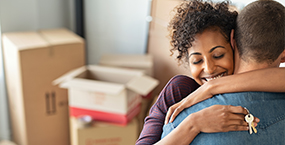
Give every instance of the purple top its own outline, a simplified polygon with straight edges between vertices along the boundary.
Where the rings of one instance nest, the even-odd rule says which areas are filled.
[[[183,75],[177,75],[170,79],[170,80],[163,89],[159,95],[158,99],[157,100],[150,110],[149,116],[146,117],[143,129],[136,143],[136,145],[151,145],[159,141],[161,137],[163,127],[166,114],[169,107],[178,102],[191,93],[197,89],[200,85],[196,83],[193,79],[187,76]]]

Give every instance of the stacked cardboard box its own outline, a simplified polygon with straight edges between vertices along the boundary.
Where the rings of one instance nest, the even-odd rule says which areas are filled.
[[[121,126],[110,124],[105,122],[93,121],[91,123],[88,127],[83,127],[79,124],[77,119],[73,117],[70,118],[71,140],[72,138],[71,143],[73,145],[134,145],[138,137],[138,126],[137,119],[133,119],[129,124],[125,126]]]
[[[86,65],[73,70],[65,74],[54,81],[54,85],[58,85],[63,88],[67,88],[69,95],[70,121],[70,128],[72,143],[72,145],[115,144],[121,145],[130,144],[134,144],[138,136],[140,127],[137,118],[134,118],[141,112],[141,104],[142,96],[144,96],[153,90],[157,86],[158,81],[149,76],[147,76],[143,70],[138,70],[126,68],[97,65]],[[89,122],[82,123],[82,118],[87,116],[92,117],[91,124],[85,128],[84,124]]]
[[[148,94],[158,85],[158,81],[150,77],[145,75],[143,71],[130,69],[111,67],[107,66],[93,65],[87,65],[76,69],[69,72],[54,81],[55,86],[57,83],[62,88],[68,88],[69,95],[69,99],[70,115],[76,117],[84,115],[89,115],[95,120],[97,120],[115,123],[122,125],[125,125],[140,112],[141,96]]]
[[[85,64],[85,57],[84,40],[67,29],[52,29],[48,30],[41,30],[37,32],[16,32],[4,33],[2,37],[5,70],[10,114],[13,140],[16,144],[23,145],[70,145],[69,130],[68,107],[68,101],[67,90],[56,87],[52,85],[52,81],[70,70],[81,66]]]

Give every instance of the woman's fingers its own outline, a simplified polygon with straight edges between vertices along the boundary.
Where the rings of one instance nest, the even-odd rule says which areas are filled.
[[[229,122],[229,126],[225,127],[225,128],[224,132],[233,131],[242,131],[249,130],[248,125],[245,121],[241,121],[243,122],[242,124],[240,120],[232,120]],[[256,127],[258,125],[257,122],[254,122],[254,127]]]
[[[166,115],[165,120],[165,124],[169,124],[168,123],[172,116],[173,112],[175,112],[175,110],[179,107],[183,100],[181,100],[181,101],[175,104],[170,107],[169,108]]]
[[[168,110],[166,115],[164,124],[168,124],[170,118],[175,109],[174,106],[175,105],[171,106]]]
[[[171,116],[170,121],[171,122],[173,122],[175,118],[176,118],[178,114],[186,108],[188,107],[185,107],[185,100],[182,104],[181,102],[181,106],[180,104],[174,111]]]
[[[233,113],[240,114],[244,114],[244,115],[248,114],[247,110],[243,107],[239,106],[236,106],[228,105],[226,106],[229,111]]]
[[[256,123],[260,122],[260,119],[256,117],[254,117],[254,122],[258,122]]]
[[[242,126],[248,126],[248,124],[243,120],[239,119],[235,119],[233,120],[229,120],[227,126],[233,126],[231,125]]]
[[[179,110],[182,108],[179,107],[175,109],[171,116],[170,121],[171,122],[173,122],[176,117],[181,111]]]
[[[247,110],[243,107],[239,106],[236,106],[228,105],[229,112],[230,111],[233,113],[240,114],[244,114],[244,115],[248,114]],[[260,122],[260,119],[256,117],[254,117],[254,122],[258,122],[256,123]]]
[[[197,112],[196,114],[199,114],[196,121],[197,122],[201,132],[205,132],[209,133],[218,132],[239,131],[248,130],[248,124],[245,120],[245,114],[247,114],[247,112],[244,108],[240,106],[222,105],[214,105]],[[256,118],[253,123],[256,127],[259,120],[260,119]]]
[[[225,129],[225,132],[232,131],[244,131],[248,130],[248,125],[243,125],[245,126],[239,125],[232,125],[228,127],[226,131]]]
[[[240,121],[236,123],[242,125],[247,123],[245,121],[244,117],[245,119],[244,115],[240,114],[230,113],[229,114],[228,118],[225,119],[230,121],[234,120],[238,120]]]

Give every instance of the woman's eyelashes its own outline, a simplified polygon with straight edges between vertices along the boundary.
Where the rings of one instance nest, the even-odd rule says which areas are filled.
[[[192,64],[196,65],[202,63],[203,61],[203,59],[194,59],[192,62],[191,60]],[[219,59],[223,58],[225,54],[219,54],[217,55],[216,55],[211,56],[215,59]]]
[[[200,60],[194,61],[193,60],[192,64],[198,64],[203,61],[202,60],[201,58]]]
[[[225,55],[223,54],[219,55],[214,55],[213,57],[217,59],[221,58]]]

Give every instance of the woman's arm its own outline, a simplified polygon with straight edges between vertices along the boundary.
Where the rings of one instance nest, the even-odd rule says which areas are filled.
[[[193,113],[188,116],[174,129],[166,136],[163,139],[156,143],[156,145],[163,145],[182,144],[189,145],[193,140],[200,132],[209,133],[221,132],[236,131],[241,131],[248,130],[248,126],[244,119],[244,115],[248,113],[244,108],[240,106],[222,105],[214,105],[207,108],[201,110],[195,113]],[[255,118],[254,122],[256,127],[260,119]]]
[[[272,92],[285,92],[285,68],[266,68],[268,69],[263,69],[246,72],[225,77],[212,81],[208,82],[208,86],[209,92],[212,95],[224,93],[239,92],[253,91]]]
[[[241,92],[252,91],[275,92],[285,92],[285,68],[267,68],[265,69],[261,69],[233,75],[229,76],[222,77],[218,79],[210,81],[206,83],[199,88],[194,92],[189,95],[181,101],[175,105],[171,106],[167,113],[166,117],[166,121],[170,120],[171,123],[179,113],[183,110],[193,105],[206,99],[210,98],[214,95],[224,93]]]
[[[183,145],[189,145],[193,140],[200,132],[194,122],[195,122],[193,116],[194,118],[194,114],[191,114],[181,122],[182,123],[178,125],[177,128],[176,128],[165,137],[155,144],[156,145],[172,145],[176,144]]]
[[[186,76],[180,75],[178,75],[169,80],[169,81],[159,95],[159,96],[155,103],[150,110],[150,114],[146,117],[142,132],[141,133],[136,143],[136,145],[140,145],[153,144],[160,140],[161,136],[162,130],[164,123],[165,116],[169,107],[176,103],[180,101],[190,93],[194,91],[195,89],[199,87],[199,85],[191,78]]]

